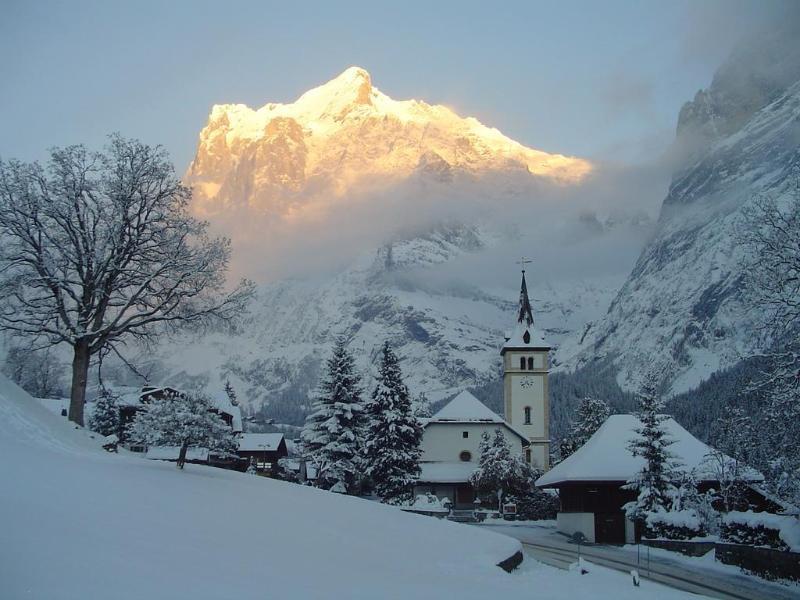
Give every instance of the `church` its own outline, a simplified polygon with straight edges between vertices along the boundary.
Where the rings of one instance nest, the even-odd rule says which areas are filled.
[[[469,478],[478,466],[480,456],[479,445],[483,432],[502,431],[511,447],[525,457],[527,462],[543,470],[549,469],[549,395],[548,380],[550,348],[534,326],[533,314],[523,270],[516,324],[506,335],[500,351],[502,359],[503,374],[504,416],[497,415],[467,391],[463,391],[430,418],[424,420],[424,431],[422,443],[421,473],[414,490],[415,495],[431,493],[442,499],[447,498],[456,509],[472,508],[475,497]]]

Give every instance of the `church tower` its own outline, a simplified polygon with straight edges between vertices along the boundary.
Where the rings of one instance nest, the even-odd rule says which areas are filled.
[[[507,336],[501,351],[503,360],[504,398],[505,420],[530,441],[530,446],[526,453],[526,457],[531,464],[543,469],[549,469],[549,391],[548,380],[550,348],[544,340],[534,329],[534,321],[523,268],[517,323],[512,333]]]

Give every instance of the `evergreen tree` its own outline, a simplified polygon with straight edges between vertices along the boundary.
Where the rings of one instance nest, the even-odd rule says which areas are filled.
[[[104,436],[108,436],[114,434],[119,435],[120,417],[119,408],[117,404],[117,397],[108,390],[103,389],[100,395],[95,402],[94,409],[89,422],[90,429]]]
[[[225,390],[226,395],[227,395],[232,406],[238,406],[239,404],[238,400],[237,395],[229,379],[226,379],[224,391]]]
[[[370,477],[376,493],[385,503],[401,503],[411,499],[411,488],[419,473],[420,446],[423,430],[421,423],[413,413],[409,392],[403,381],[397,358],[387,342],[383,346],[377,384],[367,405],[366,410],[369,421],[364,453],[366,473]]]
[[[359,463],[361,438],[364,422],[364,411],[361,399],[361,389],[353,357],[346,348],[345,338],[339,338],[327,363],[327,369],[320,384],[318,393],[301,435],[304,447],[308,456],[318,468],[317,486],[326,489],[335,489],[344,493],[355,493],[358,487],[360,470]]]
[[[471,483],[478,493],[484,495],[491,494],[497,496],[498,510],[502,510],[503,496],[512,493],[519,493],[528,489],[531,484],[530,468],[521,456],[513,453],[511,447],[502,431],[497,429],[492,437],[487,431],[482,434],[480,445],[480,458],[478,467],[471,477]]]
[[[431,404],[429,400],[424,392],[420,392],[420,394],[418,395],[414,404],[414,412],[415,416],[421,419],[426,418],[430,418],[432,415],[432,411]]]
[[[635,430],[637,436],[629,442],[628,448],[634,456],[642,457],[645,463],[641,471],[629,481],[625,488],[639,491],[637,500],[627,503],[624,508],[628,517],[634,520],[641,520],[651,513],[667,509],[670,505],[674,487],[672,483],[675,464],[673,455],[667,449],[674,441],[669,438],[662,424],[670,417],[662,413],[664,403],[657,391],[655,379],[651,377],[645,384],[639,397],[639,409],[636,415],[642,425]]]
[[[607,403],[602,400],[596,399],[590,396],[585,396],[577,408],[576,419],[567,438],[563,439],[559,445],[560,460],[564,460],[587,442],[590,437],[595,433],[610,415],[610,408]]]
[[[237,440],[231,429],[215,411],[210,399],[200,394],[176,394],[155,399],[149,402],[144,409],[138,412],[129,430],[130,440],[148,446],[176,446],[180,449],[177,464],[178,468],[183,469],[189,447],[200,447],[223,456],[229,456],[235,453],[237,446]]]
[[[598,430],[610,415],[610,409],[607,403],[602,400],[587,396],[582,401],[578,408],[577,415],[577,419],[571,431],[571,436],[577,445],[579,447],[586,443],[591,436]]]

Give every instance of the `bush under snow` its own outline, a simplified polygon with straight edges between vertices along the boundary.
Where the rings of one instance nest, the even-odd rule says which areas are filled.
[[[734,512],[727,513],[723,518],[721,528],[721,536],[724,542],[757,546],[766,546],[778,549],[800,552],[800,522],[796,517],[776,515],[770,513],[749,511],[743,512]]]
[[[648,514],[646,518],[646,538],[662,538],[674,540],[684,540],[704,536],[706,533],[700,518],[694,508],[674,511],[658,511]]]

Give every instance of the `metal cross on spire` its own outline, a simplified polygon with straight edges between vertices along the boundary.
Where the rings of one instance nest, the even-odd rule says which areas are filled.
[[[516,261],[516,264],[520,264],[522,267],[522,271],[524,274],[525,270],[525,265],[533,262],[533,260],[523,256],[519,261]]]

